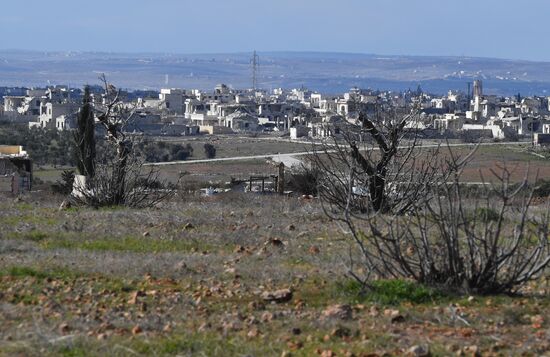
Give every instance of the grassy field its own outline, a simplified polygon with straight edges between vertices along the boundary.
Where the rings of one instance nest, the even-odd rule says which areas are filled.
[[[506,145],[484,146],[479,147],[471,161],[464,171],[463,179],[469,181],[479,181],[483,178],[487,180],[492,178],[491,169],[497,171],[504,165],[512,171],[512,181],[520,181],[525,177],[525,173],[529,170],[529,176],[530,180],[534,180],[537,174],[539,178],[546,178],[550,176],[550,160],[544,159],[529,152],[530,144],[523,145]],[[460,155],[466,155],[469,149],[465,148],[453,148],[453,151]]]
[[[168,139],[160,138],[178,144],[191,144],[194,150],[193,155],[189,160],[195,160],[206,159],[204,151],[204,144],[208,143],[213,145],[216,149],[216,158],[222,158],[242,156],[267,155],[281,153],[290,153],[307,151],[311,147],[307,144],[304,144],[292,142],[286,139],[271,137],[245,137],[233,135],[227,136],[203,136],[180,138],[175,139],[173,138]]]
[[[228,161],[219,162],[202,163],[178,165],[172,165],[157,167],[161,177],[171,182],[176,182],[179,177],[183,186],[194,187],[206,187],[209,185],[222,185],[228,182],[232,179],[244,180],[248,179],[251,175],[271,175],[277,173],[277,167],[266,160],[268,159],[254,159],[250,160]]]
[[[345,277],[349,242],[337,225],[326,217],[317,201],[286,197],[231,193],[209,197],[182,196],[150,209],[107,208],[103,209],[73,208],[61,211],[57,209],[63,197],[36,192],[17,199],[2,195],[0,204],[0,355],[43,356],[102,356],[169,355],[192,356],[367,356],[402,355],[428,348],[431,355],[516,355],[539,356],[550,354],[549,281],[543,280],[529,284],[519,296],[459,296],[437,291],[405,281],[379,281],[368,294],[363,294],[354,282]],[[280,302],[265,301],[262,293],[290,289]]]
[[[529,169],[532,181],[537,175],[541,178],[550,177],[550,160],[544,159],[532,154],[528,150],[529,144],[523,145],[512,145],[482,146],[478,148],[471,162],[465,170],[463,176],[463,181],[478,182],[483,179],[488,180],[492,179],[491,169],[498,171],[500,165],[504,164],[512,170],[512,181],[521,181],[527,169]],[[268,175],[276,173],[275,166],[269,163],[267,159],[248,159],[244,160],[163,166],[157,167],[162,177],[172,182],[176,182],[180,177],[183,182],[193,186],[203,186],[211,183],[216,184],[228,182],[232,178],[245,179],[251,175]],[[218,150],[216,157],[248,156],[275,153],[302,152],[312,148],[304,144],[296,144],[279,141],[250,138],[228,138],[223,137],[211,139]],[[54,182],[60,178],[61,173],[65,168],[41,167],[35,169],[35,177],[45,182]],[[182,141],[185,145],[188,141],[196,148],[192,159],[204,159],[203,144],[210,139],[196,138]],[[466,155],[472,148],[456,147],[452,151],[457,155]]]

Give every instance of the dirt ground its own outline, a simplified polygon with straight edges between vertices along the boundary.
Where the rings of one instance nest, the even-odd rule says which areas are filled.
[[[155,138],[155,140],[161,140],[184,145],[189,144],[194,148],[193,155],[190,159],[195,160],[206,159],[203,147],[207,143],[214,145],[216,149],[216,157],[221,158],[241,156],[266,155],[281,153],[303,152],[309,149],[310,145],[301,143],[291,142],[288,137],[278,137],[270,135],[265,135],[256,137],[233,135],[213,135],[211,136],[202,136],[179,138]]]
[[[550,160],[544,159],[532,154],[528,150],[530,144],[518,145],[483,146],[478,148],[471,161],[464,171],[462,181],[469,182],[493,181],[494,177],[492,170],[499,173],[504,165],[511,171],[511,180],[517,182],[523,180],[527,171],[530,180],[550,177]],[[268,159],[250,159],[246,160],[162,166],[157,167],[162,177],[176,183],[179,177],[184,182],[194,185],[201,186],[201,181],[207,184],[228,182],[232,178],[245,179],[251,175],[270,175],[276,173],[275,166],[270,163]],[[275,153],[302,152],[312,148],[305,144],[298,144],[262,138],[249,138],[219,137],[201,138],[189,139],[193,146],[201,147],[206,142],[212,141],[218,149],[217,157],[246,156]],[[45,182],[54,182],[60,178],[61,172],[67,168],[40,167],[35,169],[35,177]],[[452,151],[457,155],[466,155],[472,148],[456,147]],[[196,150],[192,159],[204,159],[204,153],[200,148]],[[182,143],[188,143],[186,138]]]
[[[107,208],[103,209],[77,208],[58,210],[62,197],[35,191],[16,199],[4,195],[0,200],[0,355],[11,356],[159,355],[208,356],[386,356],[394,355],[537,356],[550,355],[549,280],[541,280],[528,285],[519,296],[477,296],[441,295],[405,281],[389,295],[381,291],[364,295],[357,291],[345,274],[350,242],[336,224],[327,218],[316,200],[253,194],[224,194],[211,197],[181,196],[150,209]]]

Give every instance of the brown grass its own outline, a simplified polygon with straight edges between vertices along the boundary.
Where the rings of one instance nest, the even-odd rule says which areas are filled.
[[[434,296],[433,300],[420,303],[404,299],[390,306],[376,302],[376,297],[362,297],[348,288],[349,282],[344,276],[348,244],[338,226],[326,218],[316,200],[232,193],[207,198],[193,197],[178,198],[152,209],[134,210],[116,208],[97,210],[83,208],[57,211],[61,198],[42,192],[24,196],[21,202],[3,196],[0,215],[0,355],[177,355],[280,355],[284,352],[306,356],[332,352],[338,355],[402,354],[415,344],[427,344],[434,355],[445,355],[462,351],[469,354],[476,348],[482,353],[542,355],[549,352],[547,310],[550,305],[547,280],[527,286],[523,297],[488,297]],[[263,303],[260,293],[290,287],[295,293],[289,302],[278,304]],[[338,303],[350,304],[354,310],[352,320],[345,320],[323,317],[326,307]],[[465,322],[453,318],[448,307],[456,303]],[[396,314],[404,316],[392,322]]]

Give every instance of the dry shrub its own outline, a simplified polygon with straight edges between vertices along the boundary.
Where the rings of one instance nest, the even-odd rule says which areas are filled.
[[[550,209],[533,206],[533,189],[528,187],[527,178],[520,184],[511,184],[511,171],[503,165],[500,172],[493,172],[496,183],[486,184],[479,188],[475,197],[465,196],[460,181],[460,172],[456,173],[452,182],[441,184],[423,204],[414,206],[406,214],[398,215],[380,214],[364,218],[365,228],[359,227],[360,217],[348,215],[346,221],[350,232],[362,252],[360,265],[366,274],[362,276],[357,275],[356,262],[352,260],[349,271],[357,279],[367,285],[369,279],[374,276],[382,278],[410,278],[428,285],[447,288],[455,291],[481,294],[510,293],[518,291],[524,284],[541,276],[550,263],[550,244],[549,237]]]

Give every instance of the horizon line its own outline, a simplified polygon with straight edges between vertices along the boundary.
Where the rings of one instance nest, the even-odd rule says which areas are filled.
[[[258,53],[271,54],[316,54],[339,55],[368,56],[381,56],[396,58],[402,57],[425,58],[446,58],[469,59],[480,59],[491,60],[512,61],[538,63],[550,63],[550,60],[539,60],[519,58],[510,58],[486,56],[468,55],[433,55],[411,54],[387,54],[367,52],[339,51],[303,50],[269,50],[265,51],[259,50],[227,52],[190,52],[186,53],[182,52],[164,51],[121,51],[99,50],[45,50],[17,48],[0,48],[0,53],[5,52],[24,52],[35,53],[58,54],[69,53],[92,54],[109,54],[132,55],[149,55],[192,56],[232,55],[240,55],[251,54],[255,51]]]

